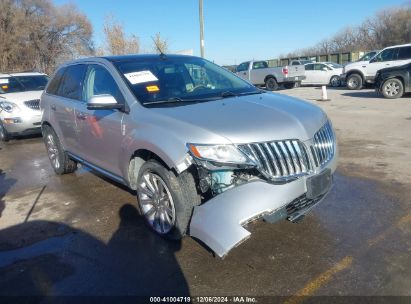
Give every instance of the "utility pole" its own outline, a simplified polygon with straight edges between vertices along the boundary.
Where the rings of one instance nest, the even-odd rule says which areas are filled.
[[[205,58],[204,57],[204,41],[203,24],[203,0],[199,0],[199,11],[200,29],[200,43],[201,57]]]

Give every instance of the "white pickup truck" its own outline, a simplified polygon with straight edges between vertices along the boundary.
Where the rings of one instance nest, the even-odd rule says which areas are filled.
[[[265,61],[248,61],[244,62],[237,66],[236,71],[236,75],[246,80],[255,85],[260,86],[265,86],[267,90],[277,90],[281,84],[286,88],[292,88],[297,85],[298,86],[300,85],[301,81],[305,79],[305,70],[304,65],[297,65],[281,67],[268,67],[268,63]]]

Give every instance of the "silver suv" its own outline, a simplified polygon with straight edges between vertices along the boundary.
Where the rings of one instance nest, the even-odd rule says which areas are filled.
[[[44,74],[35,72],[31,73],[0,74],[0,141],[7,141],[14,136],[18,135],[41,134],[41,114],[39,106],[40,97],[48,81],[48,76]]]
[[[332,185],[332,175],[336,168],[337,148],[332,126],[324,112],[314,105],[297,99],[261,90],[211,62],[197,57],[177,55],[135,55],[127,56],[82,59],[60,66],[41,98],[43,136],[51,163],[57,174],[72,173],[79,162],[136,191],[139,210],[152,230],[165,237],[176,239],[188,234],[202,241],[221,257],[251,234],[245,228],[247,223],[262,218],[269,223],[283,219],[297,221],[326,195]]]

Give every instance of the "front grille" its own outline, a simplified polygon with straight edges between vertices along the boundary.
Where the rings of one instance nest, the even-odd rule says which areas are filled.
[[[288,215],[290,215],[300,210],[308,208],[314,205],[321,200],[323,196],[313,199],[308,199],[305,194],[304,194],[293,201],[286,206],[286,210]]]
[[[333,158],[335,151],[335,139],[331,124],[328,120],[315,134],[312,140],[303,143],[298,140],[287,140],[246,144],[241,144],[237,147],[244,152],[248,157],[256,163],[259,171],[268,178],[275,179],[284,179],[291,178],[310,173],[310,171],[314,171],[326,164]]]
[[[321,129],[317,131],[314,137],[314,145],[310,147],[316,167],[321,166],[328,162],[334,155],[335,151],[334,150],[334,144],[335,140],[334,135],[331,124],[328,120]]]
[[[238,146],[248,157],[258,164],[259,170],[268,175],[275,178],[290,177],[307,173],[310,169],[310,162],[304,145],[299,140],[286,140],[282,141],[277,141],[260,143],[244,144]]]
[[[40,110],[40,105],[39,107],[40,99],[37,99],[33,100],[25,101],[24,103],[27,107],[32,109],[35,110]]]

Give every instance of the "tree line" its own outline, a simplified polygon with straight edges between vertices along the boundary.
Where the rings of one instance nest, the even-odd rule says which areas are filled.
[[[73,4],[56,5],[50,0],[0,0],[0,72],[42,71],[51,74],[58,65],[65,61],[80,57],[99,55],[114,55],[136,53],[141,52],[139,38],[135,35],[127,35],[122,24],[112,16],[107,16],[103,25],[104,39],[102,46],[96,47],[92,38],[93,30],[90,20]],[[169,42],[158,33],[153,38],[153,52],[167,52]]]
[[[406,3],[401,7],[396,7],[379,11],[375,15],[364,20],[360,25],[347,27],[340,31],[330,38],[321,41],[311,47],[300,49],[280,57],[288,57],[311,56],[334,53],[352,52],[361,51],[382,49],[388,46],[400,44],[411,43],[411,1]]]

